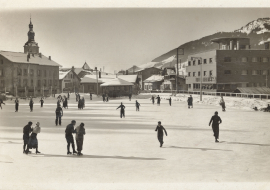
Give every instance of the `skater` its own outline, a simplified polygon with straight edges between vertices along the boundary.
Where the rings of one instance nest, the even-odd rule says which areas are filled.
[[[219,139],[219,124],[223,123],[222,122],[221,118],[218,116],[218,112],[216,111],[214,116],[212,116],[211,121],[210,119],[209,126],[210,126],[212,122],[212,129],[214,134],[215,140],[215,142],[220,142],[216,139]]]
[[[155,130],[156,132],[157,130],[157,137],[160,143],[160,146],[161,148],[164,142],[163,139],[163,134],[164,136],[163,131],[164,130],[167,137],[167,133],[164,127],[162,126],[160,121],[159,120],[158,125]]]
[[[155,104],[155,97],[153,95],[152,98],[151,97],[153,105]]]
[[[17,97],[16,96],[15,103],[15,112],[18,112],[19,105],[19,101]]]
[[[32,124],[32,123],[30,120],[27,125],[23,128],[23,138],[24,142],[23,149],[23,153],[26,153],[26,147],[28,143],[29,139],[29,135],[33,129],[31,128]]]
[[[82,107],[82,100],[80,98],[78,101],[78,109],[81,109]]]
[[[193,99],[192,95],[190,95],[191,102],[191,106],[193,109]]]
[[[161,97],[160,99],[159,95],[156,97],[157,101],[157,105],[160,106]]]
[[[69,101],[70,94],[68,91],[67,98]]]
[[[131,101],[132,94],[130,92],[129,97],[129,101]]]
[[[65,95],[64,98],[63,107],[66,109],[68,109],[68,99]]]
[[[189,96],[187,101],[188,103],[188,108],[192,107],[193,109],[192,102],[192,98],[190,94],[190,98]]]
[[[90,100],[92,100],[92,93],[90,91]]]
[[[227,111],[225,110],[226,106],[225,108],[225,102],[222,95],[221,96],[220,104],[222,107],[222,111]]]
[[[65,132],[65,135],[67,143],[67,154],[71,154],[70,149],[70,144],[72,145],[73,153],[73,154],[77,154],[77,151],[76,153],[75,148],[73,136],[72,134],[75,133],[74,127],[76,123],[76,121],[74,120],[72,120],[71,124],[67,125]]]
[[[43,98],[40,99],[41,107],[43,107],[44,100],[43,99]]]
[[[5,104],[1,98],[0,101],[0,106],[2,110],[2,104],[4,104],[5,106]]]
[[[105,102],[105,94],[103,92],[102,96],[103,98],[103,102]]]
[[[57,101],[57,107],[61,107],[61,102],[59,98]]]
[[[58,122],[61,127],[61,118],[63,115],[63,111],[61,107],[62,106],[58,106],[56,109],[55,114],[56,112],[56,118],[55,123],[57,127],[58,124]]]
[[[253,109],[256,111],[258,111],[258,108],[255,106]]]
[[[32,97],[30,97],[30,101],[29,104],[30,108],[30,112],[34,111],[33,110],[33,105],[34,103]]]
[[[84,97],[82,97],[81,102],[81,109],[84,109],[85,105],[85,101]]]
[[[171,107],[171,99],[172,101],[171,97],[167,100],[169,100],[169,104]]]
[[[122,103],[121,101],[121,105],[117,108],[116,107],[116,111],[117,109],[121,108],[120,111],[120,118],[122,118],[122,116],[125,117],[125,107]]]
[[[84,123],[82,123],[78,126],[77,126],[75,130],[76,134],[76,143],[77,147],[78,155],[84,155],[80,152],[82,151],[83,143],[85,132]]]
[[[40,124],[41,123],[37,122],[35,127],[33,129],[28,142],[26,153],[27,154],[29,153],[29,149],[36,149],[36,154],[41,153],[38,150],[38,143],[37,134],[40,133]]]
[[[137,100],[136,101],[136,111],[140,111],[139,110],[140,105]]]

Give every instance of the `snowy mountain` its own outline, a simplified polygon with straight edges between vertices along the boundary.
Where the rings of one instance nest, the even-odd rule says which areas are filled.
[[[244,26],[239,29],[234,31],[235,32],[237,32],[249,34],[253,32],[254,33],[261,34],[266,32],[270,32],[270,18],[260,18],[258,19],[253,21],[249,23],[245,26]]]

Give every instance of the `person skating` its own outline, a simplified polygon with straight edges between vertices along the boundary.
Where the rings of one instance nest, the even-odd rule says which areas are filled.
[[[30,97],[30,101],[29,104],[30,108],[30,112],[34,111],[33,110],[33,105],[34,103],[32,97]]]
[[[61,100],[59,98],[57,101],[57,107],[61,107]]]
[[[82,100],[80,98],[78,101],[78,109],[82,109]]]
[[[69,101],[70,94],[68,91],[67,98]]]
[[[122,116],[125,117],[125,107],[122,103],[121,101],[121,105],[117,108],[116,107],[116,111],[117,109],[121,108],[120,111],[120,118],[122,118]]]
[[[90,100],[92,100],[92,93],[90,91]]]
[[[103,102],[105,102],[105,94],[103,92],[102,96],[103,98]]]
[[[84,109],[85,105],[85,101],[84,97],[82,97],[81,104],[81,109]]]
[[[132,93],[130,93],[129,96],[129,101],[131,101]]]
[[[58,123],[61,127],[61,118],[63,115],[63,111],[61,107],[62,106],[58,106],[56,109],[55,114],[56,112],[56,118],[55,123],[57,127]]]
[[[76,123],[76,121],[74,120],[72,120],[71,124],[67,125],[65,132],[65,135],[67,143],[67,154],[71,154],[70,149],[70,144],[72,145],[73,153],[74,154],[78,153],[75,150],[74,139],[72,134],[75,133],[74,127]]]
[[[28,142],[26,153],[27,154],[29,153],[29,149],[36,149],[36,154],[41,153],[38,150],[38,143],[37,134],[40,133],[40,124],[41,123],[37,122],[35,127],[33,129]]]
[[[15,112],[18,112],[19,105],[19,101],[17,97],[16,96],[15,103]]]
[[[106,102],[110,101],[109,100],[109,97],[107,93],[106,95]]]
[[[227,111],[225,110],[226,106],[225,108],[225,102],[222,95],[221,94],[220,104],[222,107],[222,111]]]
[[[167,137],[167,132],[165,128],[162,126],[160,121],[159,121],[157,126],[155,130],[156,132],[157,130],[157,136],[158,140],[160,143],[160,147],[162,147],[164,143],[163,139],[164,133],[163,135],[163,130],[164,130]]]
[[[171,107],[171,101],[172,101],[171,97],[167,100],[169,100],[169,104]]]
[[[161,97],[160,99],[159,95],[156,97],[157,101],[157,105],[160,106]]]
[[[155,97],[153,96],[151,97],[153,105],[155,104]]]
[[[43,107],[44,100],[43,99],[43,98],[40,99],[41,107]]]
[[[64,97],[63,106],[65,109],[68,109],[68,99],[65,95]]]
[[[137,100],[136,101],[136,111],[140,111],[139,110],[140,105]]]
[[[188,108],[193,107],[192,104],[192,98],[191,100],[192,97],[191,96],[187,98],[189,99],[187,100],[188,104]]]
[[[4,104],[5,106],[5,104],[1,98],[0,101],[0,106],[2,110],[2,104]]]
[[[191,106],[193,109],[193,99],[192,95],[190,95]]]
[[[83,143],[85,132],[84,123],[82,123],[78,126],[77,126],[75,130],[76,134],[76,143],[77,147],[78,155],[84,155],[80,152],[82,151]]]
[[[29,141],[29,134],[34,130],[30,127],[32,126],[32,122],[30,120],[27,125],[23,128],[23,139],[24,143],[23,148],[23,153],[26,153],[26,147]]]
[[[216,139],[219,139],[219,124],[223,123],[222,122],[221,118],[218,116],[218,112],[216,111],[214,116],[212,116],[210,122],[209,121],[209,126],[210,126],[212,122],[212,129],[214,134],[215,140],[215,142],[220,142]]]

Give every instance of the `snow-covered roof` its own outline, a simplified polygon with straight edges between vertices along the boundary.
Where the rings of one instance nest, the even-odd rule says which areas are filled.
[[[85,76],[81,79],[81,83],[97,83],[97,81],[96,77],[93,77]],[[99,80],[98,79],[98,83],[103,83],[103,81]]]
[[[137,77],[137,75],[118,75],[118,79],[119,78],[132,83],[136,83]]]
[[[139,66],[140,69],[137,70],[136,72],[137,72],[150,68],[154,67],[157,68],[161,68],[162,67],[162,63],[160,62],[150,62]]]
[[[133,86],[133,84],[129,82],[119,78],[114,78],[116,79],[113,79],[100,85],[101,86]]]
[[[67,71],[59,71],[59,80],[61,80],[71,71],[69,70]]]
[[[153,82],[157,82],[162,81],[164,80],[164,76],[158,75],[153,75],[143,81],[144,82],[151,82],[149,83]]]
[[[33,64],[49,66],[56,66],[61,67],[61,65],[52,60],[49,60],[49,58],[43,55],[40,58],[40,56],[36,54],[33,57],[31,53],[30,56],[30,58],[28,62],[27,59],[28,54],[20,52],[1,51],[0,51],[0,55],[1,55],[9,60],[9,61],[17,63],[22,63]]]
[[[240,92],[241,93],[256,94],[270,94],[270,88],[264,87],[239,87],[234,91],[238,93]]]

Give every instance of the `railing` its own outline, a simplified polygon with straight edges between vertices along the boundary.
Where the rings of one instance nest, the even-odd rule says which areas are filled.
[[[253,98],[266,99],[270,99],[270,94],[258,94],[240,93],[222,92],[216,92],[204,91],[203,90],[202,95],[220,96],[222,95],[223,96],[235,97],[246,98]],[[146,92],[155,93],[167,93],[176,94],[176,91],[177,90],[151,90],[153,91],[148,91]],[[194,91],[178,90],[178,92],[177,94],[195,94],[200,95],[200,91]]]

